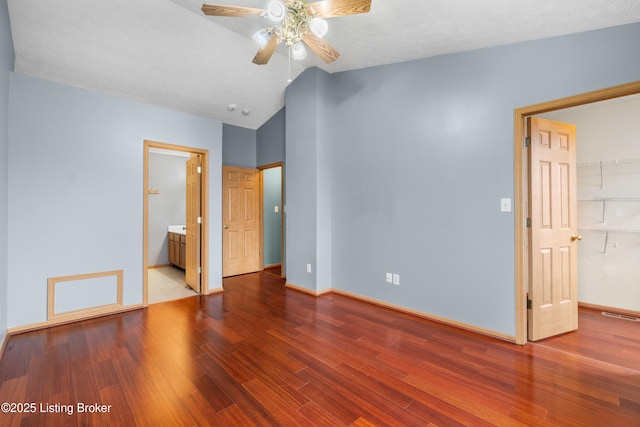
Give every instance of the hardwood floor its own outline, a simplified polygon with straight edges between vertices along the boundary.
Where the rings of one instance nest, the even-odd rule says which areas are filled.
[[[591,311],[580,312],[581,330],[535,344],[518,346],[336,295],[315,298],[283,287],[283,280],[267,272],[224,279],[225,293],[205,297],[199,296],[153,305],[146,309],[9,337],[0,368],[0,402],[36,404],[35,413],[0,413],[1,426],[268,426],[275,425],[290,426],[455,426],[524,425],[547,426],[640,426],[640,324],[606,317]],[[106,405],[87,407],[78,412],[78,403]],[[104,409],[103,413],[86,411]]]

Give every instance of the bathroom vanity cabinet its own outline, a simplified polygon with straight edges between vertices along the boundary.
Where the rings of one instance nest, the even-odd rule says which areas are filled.
[[[186,235],[184,234],[169,232],[168,235],[168,254],[169,262],[179,268],[185,269],[186,261]]]

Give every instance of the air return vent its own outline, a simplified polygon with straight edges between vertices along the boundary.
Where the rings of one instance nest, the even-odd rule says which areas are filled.
[[[632,316],[616,313],[603,311],[602,314],[603,315],[608,317],[612,317],[636,322],[640,322],[640,318]]]

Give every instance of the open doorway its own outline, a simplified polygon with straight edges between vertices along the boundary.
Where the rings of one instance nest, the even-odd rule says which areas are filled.
[[[186,234],[187,178],[185,170],[190,159],[191,153],[150,147],[149,152],[148,230],[148,303],[152,304],[196,295],[196,291],[186,285],[186,264],[187,242]]]
[[[577,130],[577,203],[578,231],[582,238],[577,262],[579,283],[578,296],[581,306],[607,312],[636,316],[640,313],[640,265],[637,261],[640,257],[640,149],[637,136],[640,132],[640,95],[633,95],[546,113],[540,117],[576,124]]]
[[[525,124],[526,118],[554,111],[603,101],[640,93],[640,81],[623,85],[571,97],[547,102],[517,109],[514,113],[514,159],[515,203],[516,245],[515,249],[516,257],[515,261],[516,281],[516,344],[523,344],[527,343],[527,279],[529,268],[526,236],[527,232],[526,224],[527,214],[527,181],[528,169],[525,162],[526,158],[525,142],[526,128]]]
[[[208,293],[207,269],[208,235],[208,218],[207,211],[208,201],[207,178],[208,152],[204,150],[150,141],[144,141],[144,199],[143,302],[145,306],[152,303]]]
[[[262,225],[263,247],[263,265],[265,270],[273,274],[283,277],[285,276],[284,263],[284,234],[283,189],[283,167],[282,163],[276,163],[261,167],[261,186],[263,217]]]

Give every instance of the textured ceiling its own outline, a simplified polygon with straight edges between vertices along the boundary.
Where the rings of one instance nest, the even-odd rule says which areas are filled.
[[[251,62],[257,48],[251,37],[266,21],[258,16],[237,18],[204,16],[200,9],[203,0],[8,0],[16,58],[16,72],[217,119],[230,124],[253,129],[258,128],[284,105],[284,94],[289,74],[289,64],[286,49],[280,46],[268,65],[258,66]],[[511,43],[585,31],[640,21],[640,0],[372,0],[371,13],[330,19],[326,38],[342,55],[335,63],[327,65],[310,53],[304,61],[290,64],[293,79],[307,67],[317,66],[331,73],[362,68]],[[209,3],[263,8],[267,0],[223,0]],[[236,112],[227,110],[229,104],[238,105]],[[240,112],[245,107],[252,111],[247,117]]]

